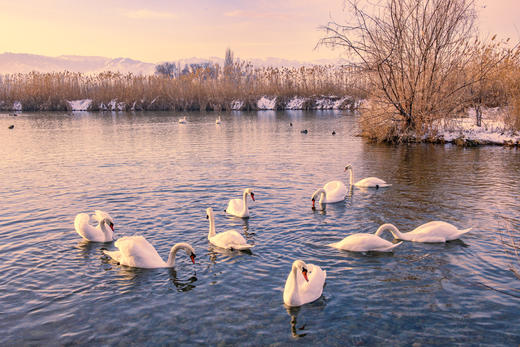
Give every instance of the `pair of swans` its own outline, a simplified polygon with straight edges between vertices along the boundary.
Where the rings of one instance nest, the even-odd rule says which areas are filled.
[[[215,229],[214,214],[212,207],[206,209],[206,217],[209,221],[209,228],[208,239],[211,244],[220,248],[232,250],[247,250],[253,247],[253,245],[247,244],[247,242],[241,234],[234,230],[229,230],[224,232],[216,233]]]
[[[324,185],[324,187],[316,190],[311,197],[313,205],[313,209],[315,209],[315,202],[318,197],[319,199],[319,205],[338,202],[344,200],[347,194],[348,190],[345,184],[340,181],[330,181]],[[361,188],[378,188],[389,187],[391,184],[386,183],[385,181],[376,177],[371,177],[365,178],[354,183],[354,177],[352,165],[347,165],[344,171],[349,173],[349,187],[353,186]]]
[[[173,267],[175,263],[175,257],[179,249],[184,249],[191,259],[195,264],[195,252],[192,246],[186,243],[178,243],[172,247],[166,262],[161,258],[155,248],[142,236],[131,236],[119,238],[115,243],[119,251],[110,251],[104,250],[104,253],[120,263],[122,265],[141,268],[154,268]],[[85,240],[93,242],[109,242],[113,241],[114,222],[111,216],[104,211],[96,210],[94,215],[90,216],[85,213],[81,213],[76,216],[74,224],[76,232]],[[95,227],[90,225],[91,220],[99,224]]]
[[[458,239],[464,234],[470,231],[472,228],[459,230],[453,225],[449,223],[441,221],[431,221],[420,226],[409,232],[403,233],[398,230],[393,224],[387,223],[380,226],[374,234],[360,233],[349,235],[339,242],[329,244],[329,246],[342,250],[357,252],[366,252],[370,251],[385,252],[389,252],[402,243],[400,242],[395,244],[380,237],[385,231],[391,232],[395,239],[407,241],[429,243],[441,243]]]
[[[254,193],[251,188],[247,188],[243,191],[243,195],[242,199],[231,199],[228,203],[228,205],[225,211],[228,214],[242,218],[248,218],[249,216],[248,201],[247,196],[250,196],[253,201],[255,201]]]

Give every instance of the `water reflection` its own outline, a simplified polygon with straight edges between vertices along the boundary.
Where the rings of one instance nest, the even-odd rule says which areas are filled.
[[[291,333],[294,338],[299,338],[303,337],[307,335],[307,333],[299,333],[299,331],[303,331],[305,328],[305,324],[304,324],[299,327],[297,327],[297,319],[298,315],[300,312],[301,308],[300,306],[296,307],[291,307],[284,305],[287,312],[291,319],[290,321]]]
[[[74,247],[79,250],[79,255],[83,258],[88,258],[97,250],[101,250],[101,252],[103,248],[101,243],[91,242],[83,239],[77,243]]]
[[[172,267],[169,272],[170,274],[170,279],[175,286],[178,292],[186,292],[191,290],[195,288],[197,286],[193,284],[197,281],[196,273],[195,273],[187,279],[183,278],[179,278],[178,279],[176,270]]]

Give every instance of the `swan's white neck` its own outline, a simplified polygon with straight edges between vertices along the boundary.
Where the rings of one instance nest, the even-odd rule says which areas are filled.
[[[192,251],[184,244],[180,243],[173,246],[170,251],[166,265],[168,267],[173,267],[175,264],[175,258],[177,253],[179,249],[183,249],[186,250],[187,253]]]
[[[393,224],[387,223],[382,225],[377,229],[377,230],[375,234],[376,236],[380,236],[386,230],[390,231],[391,233],[394,237],[395,238],[403,240],[403,235]]]
[[[214,222],[214,218],[213,211],[208,211],[209,227],[208,239],[216,235]]]
[[[323,204],[326,197],[326,193],[325,189],[321,188],[318,188],[313,195],[312,199],[315,199],[319,194],[319,204]]]
[[[292,288],[290,288],[291,296],[292,301],[297,301],[299,298],[299,294],[297,288],[298,288],[297,275],[298,269],[295,265],[294,267],[293,265],[291,273],[292,283]]]
[[[248,204],[247,197],[248,193],[246,189],[243,193],[243,201],[241,214],[244,215],[248,209]]]
[[[112,229],[108,226],[105,219],[102,219],[99,223],[98,228],[102,231],[105,236],[105,240],[113,240],[113,233]]]

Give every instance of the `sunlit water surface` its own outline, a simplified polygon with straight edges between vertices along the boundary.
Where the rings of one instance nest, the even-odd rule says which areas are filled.
[[[340,112],[263,112],[221,114],[222,125],[215,125],[216,113],[101,113],[0,115],[0,345],[43,344],[242,344],[391,345],[434,344],[518,345],[520,341],[520,281],[509,268],[520,265],[502,242],[520,229],[520,151],[501,147],[461,148],[449,145],[376,145],[357,137],[356,116]],[[191,242],[197,253],[196,266],[181,252],[174,269],[142,270],[117,265],[102,254],[101,248],[115,249],[113,244],[83,243],[72,227],[75,214],[97,209],[108,211],[116,221],[116,237],[138,234],[146,237],[165,259],[174,242]],[[391,222],[405,232],[431,220],[445,220],[461,228],[475,228],[461,240],[442,244],[402,243],[393,254],[357,254],[339,251],[325,246],[355,232],[374,232],[381,223]],[[327,271],[326,285],[319,301],[294,309],[284,308],[282,296],[285,281],[295,258],[317,264]],[[348,180],[343,171],[345,164],[352,163],[356,177],[378,176],[393,184],[389,189],[356,190],[343,202],[327,206],[326,212],[312,211],[310,194],[329,180]],[[251,254],[218,251],[208,244],[205,208],[215,209],[217,232],[232,228],[241,232],[254,247]],[[231,218],[224,213],[228,199],[239,197],[246,186],[254,189],[256,200],[251,207],[250,220]],[[187,124],[176,122],[187,114]]]

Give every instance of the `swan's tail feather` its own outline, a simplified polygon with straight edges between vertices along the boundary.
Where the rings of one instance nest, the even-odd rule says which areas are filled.
[[[254,245],[246,244],[241,244],[237,245],[233,245],[232,248],[232,249],[239,250],[247,250],[253,247],[254,247]]]
[[[472,230],[472,227],[469,228],[458,231],[460,232],[457,234],[457,238],[458,238],[463,235],[467,233]]]
[[[402,241],[387,247],[383,247],[378,249],[376,249],[376,251],[383,252],[389,252],[393,250],[396,247],[402,244],[404,242]]]
[[[327,246],[335,248],[339,248],[338,247],[339,242],[335,242],[337,243],[332,243],[327,245]]]

